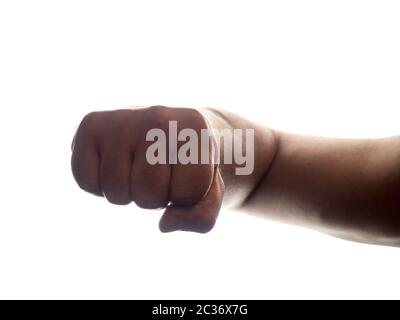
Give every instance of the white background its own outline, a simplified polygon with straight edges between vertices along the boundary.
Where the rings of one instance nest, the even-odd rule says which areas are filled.
[[[259,219],[228,211],[223,211],[215,229],[207,235],[184,233],[160,235],[157,225],[160,213],[140,210],[133,205],[118,207],[85,193],[76,186],[70,171],[70,142],[79,121],[88,111],[151,104],[223,107],[270,126],[291,131],[338,137],[373,137],[398,134],[400,106],[400,5],[398,1],[148,1],[0,1],[0,193],[0,298],[326,298],[400,298],[400,251],[396,248],[370,246],[338,240],[312,231]]]

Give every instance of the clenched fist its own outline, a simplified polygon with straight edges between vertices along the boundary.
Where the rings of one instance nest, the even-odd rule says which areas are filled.
[[[400,246],[400,239],[400,137],[396,136],[382,139],[341,139],[313,137],[282,132],[265,127],[223,110],[205,109],[200,112],[193,109],[153,106],[153,107],[90,113],[83,119],[73,141],[72,168],[75,179],[83,190],[105,197],[111,202],[117,204],[127,204],[133,201],[142,208],[166,208],[159,224],[161,231],[185,230],[205,233],[212,229],[222,204],[272,219],[314,228],[326,233],[347,239],[370,243]],[[217,141],[217,154],[202,152],[209,148],[209,140],[203,141],[203,133],[212,132],[210,141]]]
[[[206,163],[200,159],[200,153],[194,156],[198,158],[196,163],[183,163],[179,161],[163,163],[154,163],[148,160],[148,150],[155,141],[149,141],[148,133],[153,129],[163,130],[168,138],[171,123],[175,123],[178,131],[188,128],[193,129],[200,138],[202,129],[209,129],[209,123],[203,114],[196,110],[185,108],[171,108],[160,106],[99,112],[94,112],[85,116],[76,132],[72,146],[72,172],[79,186],[86,191],[104,197],[111,203],[122,205],[128,204],[133,201],[140,207],[147,209],[166,208],[159,225],[161,231],[166,232],[178,230],[194,231],[204,233],[210,231],[214,225],[222,204],[224,189],[224,185],[219,168],[211,159]],[[176,158],[185,141],[178,140],[175,146],[167,137],[165,151],[169,158]],[[198,140],[198,148],[204,148]],[[157,152],[162,152],[162,147],[154,154],[160,156]]]

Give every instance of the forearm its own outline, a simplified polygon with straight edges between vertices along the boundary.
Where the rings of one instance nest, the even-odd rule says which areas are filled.
[[[357,241],[393,245],[400,245],[400,137],[380,139],[334,139],[297,135],[276,131],[256,124],[229,112],[209,109],[205,111],[214,128],[246,129],[251,128],[255,129],[255,170],[251,176],[235,176],[234,166],[223,164],[222,159],[220,166],[226,189],[225,203],[229,206],[268,218],[284,222],[313,228],[335,236]]]
[[[243,207],[247,211],[281,221],[314,228],[339,237],[357,241],[391,245],[400,245],[400,137],[368,140],[333,139],[302,136],[279,132],[274,132],[279,142],[279,147],[266,175]]]

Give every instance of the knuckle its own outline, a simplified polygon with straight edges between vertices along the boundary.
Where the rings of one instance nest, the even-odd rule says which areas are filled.
[[[138,207],[145,209],[154,209],[165,208],[167,204],[167,201],[163,199],[152,198],[146,197],[137,197],[136,199],[135,197],[135,202]]]
[[[159,201],[143,200],[144,199],[140,200],[138,198],[135,202],[137,206],[143,209],[149,209],[149,210],[153,209],[157,209],[166,207],[166,206],[163,202]]]
[[[132,201],[131,200],[128,193],[127,192],[123,190],[119,191],[115,190],[111,190],[113,191],[104,192],[104,195],[109,202],[113,204],[120,205],[126,205],[130,203]]]
[[[136,192],[134,196],[134,200],[137,206],[144,209],[156,209],[164,207],[166,207],[167,203],[167,201],[165,197],[159,195],[141,192]]]
[[[194,188],[187,188],[180,190],[171,192],[171,201],[179,205],[185,205],[183,206],[189,205],[193,205],[197,203],[203,196],[199,191]]]
[[[187,111],[188,117],[192,125],[195,129],[206,129],[208,126],[206,119],[202,113],[198,110],[194,108],[185,108],[186,113]]]
[[[75,134],[73,139],[72,146],[72,150],[74,150],[74,148],[77,144],[77,143],[83,139],[87,139],[88,137],[92,137],[95,135],[95,131],[98,126],[99,116],[99,112],[93,112],[86,114],[81,121]]]
[[[170,118],[171,108],[165,106],[157,105],[156,106],[152,106],[145,109],[144,110],[144,118],[146,121],[146,123],[152,127],[166,130],[168,127],[168,121]]]
[[[108,115],[109,115],[111,121],[109,121],[110,124],[114,124],[115,126],[115,128],[123,128],[125,125],[126,124],[130,122],[130,115],[132,114],[132,110],[120,109],[118,110],[109,111]]]
[[[81,160],[77,158],[76,152],[72,154],[71,163],[71,168],[72,174],[75,180],[78,185],[82,190],[90,192],[90,190],[94,189],[94,184],[87,176],[82,168],[81,164]]]
[[[170,113],[171,108],[165,106],[159,105],[154,105],[156,106],[147,107],[149,108],[145,109],[146,114],[152,118],[157,119],[166,119]]]
[[[107,200],[111,203],[119,205],[124,205],[130,203],[131,199],[129,189],[129,184],[124,183],[121,178],[116,178],[116,176],[111,172],[106,171],[105,173],[104,170],[101,179],[101,185],[103,193]]]
[[[125,183],[122,176],[117,177],[115,173],[103,169],[101,177],[101,183],[100,183],[103,194],[109,202],[115,204],[120,205],[124,205],[130,203],[131,199],[130,200],[129,185]]]
[[[79,130],[84,129],[91,129],[95,127],[95,123],[99,117],[99,112],[90,112],[84,116],[79,127]]]
[[[83,173],[76,167],[78,166],[72,166],[72,170],[73,176],[76,182],[81,189],[87,192],[95,194],[99,194],[99,189],[97,181],[95,181]]]
[[[93,183],[82,180],[81,179],[78,183],[78,186],[83,190],[89,193],[95,194],[99,194],[99,191],[97,185],[93,184]]]
[[[103,112],[101,122],[96,133],[97,140],[100,147],[104,147],[106,151],[114,152],[110,150],[120,151],[124,148],[129,148],[135,139],[135,119],[132,110],[127,110],[122,109],[116,110]]]
[[[127,121],[127,115],[126,110],[112,110],[114,111],[110,111],[105,114],[106,120],[105,129],[107,133],[114,137],[120,137],[125,131],[128,127],[127,125],[129,121]]]
[[[166,106],[160,105],[155,105],[151,106],[146,109],[145,110],[149,112],[154,114],[155,115],[165,115],[169,113],[170,108]]]

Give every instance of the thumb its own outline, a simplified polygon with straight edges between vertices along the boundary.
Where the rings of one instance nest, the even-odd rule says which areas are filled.
[[[169,232],[181,230],[182,231],[189,231],[203,233],[209,232],[215,225],[217,217],[222,205],[224,190],[224,184],[218,168],[215,171],[214,179],[208,192],[198,203],[192,206],[176,206],[172,205],[167,207],[159,222],[159,227],[161,232]]]

